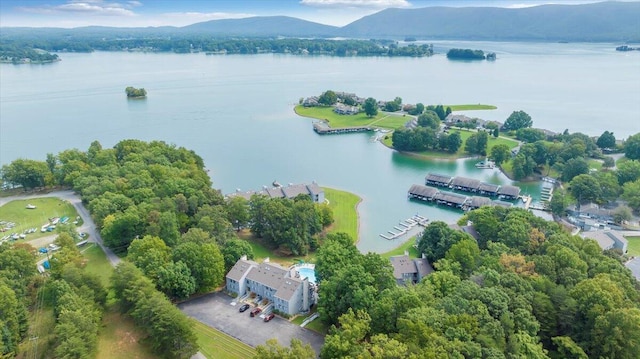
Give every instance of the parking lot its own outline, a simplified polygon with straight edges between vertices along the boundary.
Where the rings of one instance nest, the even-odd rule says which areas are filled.
[[[265,322],[259,317],[249,317],[250,309],[241,314],[238,310],[240,303],[232,307],[233,298],[223,293],[212,293],[177,305],[179,309],[189,316],[223,332],[253,347],[264,344],[268,339],[276,338],[280,344],[288,346],[292,338],[298,338],[304,343],[309,343],[318,355],[325,338],[320,334],[291,323],[277,316],[269,322]]]

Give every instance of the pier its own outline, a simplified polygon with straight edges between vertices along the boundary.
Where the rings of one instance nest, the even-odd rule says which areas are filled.
[[[388,240],[392,240],[402,236],[406,234],[411,230],[417,226],[425,227],[428,223],[428,219],[420,215],[417,214],[405,220],[400,221],[398,225],[393,227],[394,231],[390,230],[385,233],[381,233],[380,236],[381,237]]]

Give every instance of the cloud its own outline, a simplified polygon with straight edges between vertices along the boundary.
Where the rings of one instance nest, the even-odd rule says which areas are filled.
[[[300,4],[303,5],[317,7],[349,7],[372,8],[404,7],[410,7],[411,5],[408,1],[404,0],[300,0]]]
[[[87,15],[108,16],[136,16],[136,13],[130,9],[142,5],[142,3],[138,1],[129,1],[124,3],[112,2],[108,2],[101,0],[71,0],[64,4],[52,6],[52,5],[35,6],[31,7],[25,6],[18,8],[21,10],[27,12],[44,14],[67,13],[71,13]]]

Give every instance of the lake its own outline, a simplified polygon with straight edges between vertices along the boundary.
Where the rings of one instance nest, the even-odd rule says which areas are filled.
[[[418,213],[432,220],[455,221],[461,213],[443,208],[407,201],[407,189],[414,183],[423,183],[427,172],[463,175],[495,183],[512,183],[498,171],[475,169],[476,159],[453,161],[425,161],[399,154],[373,141],[371,134],[320,136],[312,132],[312,120],[298,117],[292,110],[300,98],[318,94],[329,89],[385,100],[401,97],[404,103],[447,104],[480,103],[496,105],[498,110],[467,112],[482,119],[504,121],[513,110],[523,110],[532,116],[535,127],[597,135],[608,129],[621,139],[640,131],[640,52],[615,52],[615,44],[462,43],[436,42],[434,47],[444,52],[449,47],[475,48],[498,53],[497,62],[448,61],[442,53],[429,58],[370,58],[306,57],[285,55],[207,56],[203,54],[107,53],[61,54],[62,62],[45,65],[0,65],[0,164],[6,164],[19,157],[44,160],[46,155],[74,147],[84,150],[96,139],[108,148],[123,139],[161,140],[191,149],[203,157],[215,187],[225,193],[262,188],[276,180],[283,184],[317,181],[320,185],[350,191],[362,197],[359,248],[364,251],[385,251],[400,244],[400,239],[389,242],[378,235],[396,227],[398,221]],[[124,91],[126,86],[143,87],[149,92],[147,100],[127,100]],[[525,193],[539,196],[540,183],[519,184]]]

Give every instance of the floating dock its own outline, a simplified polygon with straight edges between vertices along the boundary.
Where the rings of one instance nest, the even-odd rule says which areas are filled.
[[[417,214],[409,218],[399,222],[398,226],[394,226],[393,228],[395,231],[390,230],[385,234],[380,234],[380,238],[381,237],[388,240],[392,240],[396,238],[400,237],[408,233],[412,229],[416,226],[420,226],[425,227],[428,222],[427,218]]]
[[[373,128],[367,126],[351,127],[333,128],[321,122],[317,122],[313,124],[313,128],[315,132],[322,135],[327,134],[338,134],[349,133],[364,132],[368,132],[373,131]]]

